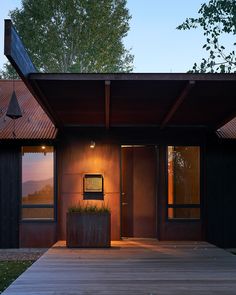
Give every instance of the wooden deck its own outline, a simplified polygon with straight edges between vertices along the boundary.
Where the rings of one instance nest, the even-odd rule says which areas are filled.
[[[67,249],[64,242],[58,242],[54,247],[50,249],[23,274],[2,294],[7,295],[31,295],[42,294],[46,295],[79,294],[124,294],[167,295],[171,294],[184,295],[236,294],[236,256],[204,242],[158,242],[154,240],[135,239],[112,243],[113,247],[109,249]]]

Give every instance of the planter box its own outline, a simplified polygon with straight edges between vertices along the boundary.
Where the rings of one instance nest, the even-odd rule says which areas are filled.
[[[106,212],[102,213],[83,213],[71,212],[67,214],[67,247],[72,248],[79,247],[83,248],[84,247],[110,247],[111,233],[110,235],[111,229],[111,218],[110,213]]]

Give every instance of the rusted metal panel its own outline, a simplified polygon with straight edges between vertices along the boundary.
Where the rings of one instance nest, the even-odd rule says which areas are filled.
[[[27,88],[24,83],[20,80],[14,82],[14,87],[16,94],[22,113],[22,117],[15,121],[10,118],[6,116],[7,109],[13,90],[13,82],[10,80],[0,80],[0,139],[52,139],[56,138],[57,130],[54,125],[34,98]],[[15,131],[15,138],[13,132],[13,131]]]
[[[19,234],[19,244],[20,248],[28,247],[29,248],[44,248],[51,247],[57,240],[57,232],[56,227],[57,229],[57,224],[54,222],[36,222],[34,221],[30,222],[26,221],[28,222],[22,222],[20,223]]]

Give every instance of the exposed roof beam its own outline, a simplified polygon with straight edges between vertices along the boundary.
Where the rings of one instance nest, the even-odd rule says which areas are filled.
[[[172,105],[171,107],[163,119],[161,123],[160,128],[163,129],[168,123],[172,118],[180,106],[186,98],[188,95],[190,91],[193,87],[195,85],[195,81],[189,81],[188,83],[182,91],[180,95],[175,101]]]
[[[123,81],[187,81],[185,82],[194,81],[236,81],[236,74],[230,73],[232,74],[220,74],[202,73],[198,74],[194,73],[121,73],[109,74],[99,73],[101,74],[95,73],[38,73],[34,73],[29,75],[29,79],[44,80],[64,80],[66,81],[71,80],[75,81],[76,80],[82,81],[91,80],[118,81],[116,80]]]
[[[25,81],[29,73],[37,73],[37,71],[30,58],[24,46],[24,45],[16,31],[10,19],[7,20],[5,20],[5,33],[4,52],[5,56],[6,56],[21,78]]]
[[[55,113],[48,102],[46,97],[40,87],[37,83],[37,81],[32,80],[31,83],[32,87],[33,85],[35,95],[33,96],[37,97],[35,98],[40,97],[40,102],[38,101],[39,103],[52,121],[55,125],[57,127],[62,127],[62,123],[61,121]]]
[[[46,113],[54,124],[58,127],[58,122],[50,109],[47,108],[49,107],[44,105],[46,104],[40,100],[38,97],[37,93],[32,86],[32,81],[29,81],[28,78],[29,74],[38,73],[29,56],[25,47],[13,25],[11,20],[7,19],[5,22],[5,32],[4,49],[4,53],[18,74],[24,82],[30,91],[42,108]]]
[[[111,85],[110,81],[105,81],[105,123],[106,129],[109,129],[110,127],[110,83]]]

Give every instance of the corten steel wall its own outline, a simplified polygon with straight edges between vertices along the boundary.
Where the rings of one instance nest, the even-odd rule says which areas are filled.
[[[189,144],[196,145],[204,142],[205,134],[200,131],[195,131],[188,132],[183,130],[172,132],[166,131],[160,134],[153,129],[129,130],[121,130],[117,129],[105,134],[97,130],[76,130],[67,130],[57,139],[57,175],[55,175],[58,189],[57,196],[57,220],[54,222],[43,221],[25,222],[20,222],[19,216],[21,196],[21,163],[20,142],[17,148],[16,143],[11,143],[5,150],[1,144],[0,155],[0,227],[0,247],[17,247],[19,243],[21,247],[49,247],[56,241],[60,239],[65,239],[65,216],[68,206],[75,204],[82,199],[82,181],[84,173],[101,173],[104,175],[105,195],[105,201],[109,201],[109,204],[112,210],[112,239],[120,239],[120,144],[149,144],[158,146],[157,173],[157,201],[158,205],[157,220],[158,238],[163,240],[174,239],[201,239],[201,235],[200,222],[169,222],[166,220],[167,200],[166,150],[167,144],[174,145],[174,144],[181,145]],[[95,138],[96,146],[94,150],[90,149],[89,146],[90,140]],[[214,228],[214,225],[208,224],[208,229]],[[209,239],[213,242],[213,238],[208,235]],[[33,144],[28,142],[21,145]],[[230,204],[228,209],[233,211]],[[227,191],[228,185],[223,189]],[[19,237],[19,226],[20,228],[20,240]],[[211,211],[208,215],[212,216]]]
[[[212,143],[207,145],[206,150],[206,228],[206,240],[221,247],[231,248],[236,247],[236,144],[235,140],[227,141],[222,140],[221,143]]]
[[[0,147],[0,248],[17,248],[19,245],[19,218],[20,186],[20,148],[12,146]]]
[[[104,178],[104,201],[111,209],[111,236],[112,240],[120,240],[120,147],[118,144],[110,142],[104,142],[104,140],[96,140],[96,145],[93,150],[89,147],[92,136],[86,139],[82,139],[73,135],[66,134],[60,141],[57,152],[58,160],[58,182],[59,186],[58,191],[58,239],[66,239],[66,213],[69,207],[78,204],[78,202],[83,202],[83,175],[87,173],[95,174],[100,172]],[[93,201],[89,200],[89,203],[94,203],[101,204],[101,201]]]
[[[20,247],[34,247],[39,248],[50,247],[57,241],[56,228],[56,222],[44,221],[24,221],[20,223]]]

